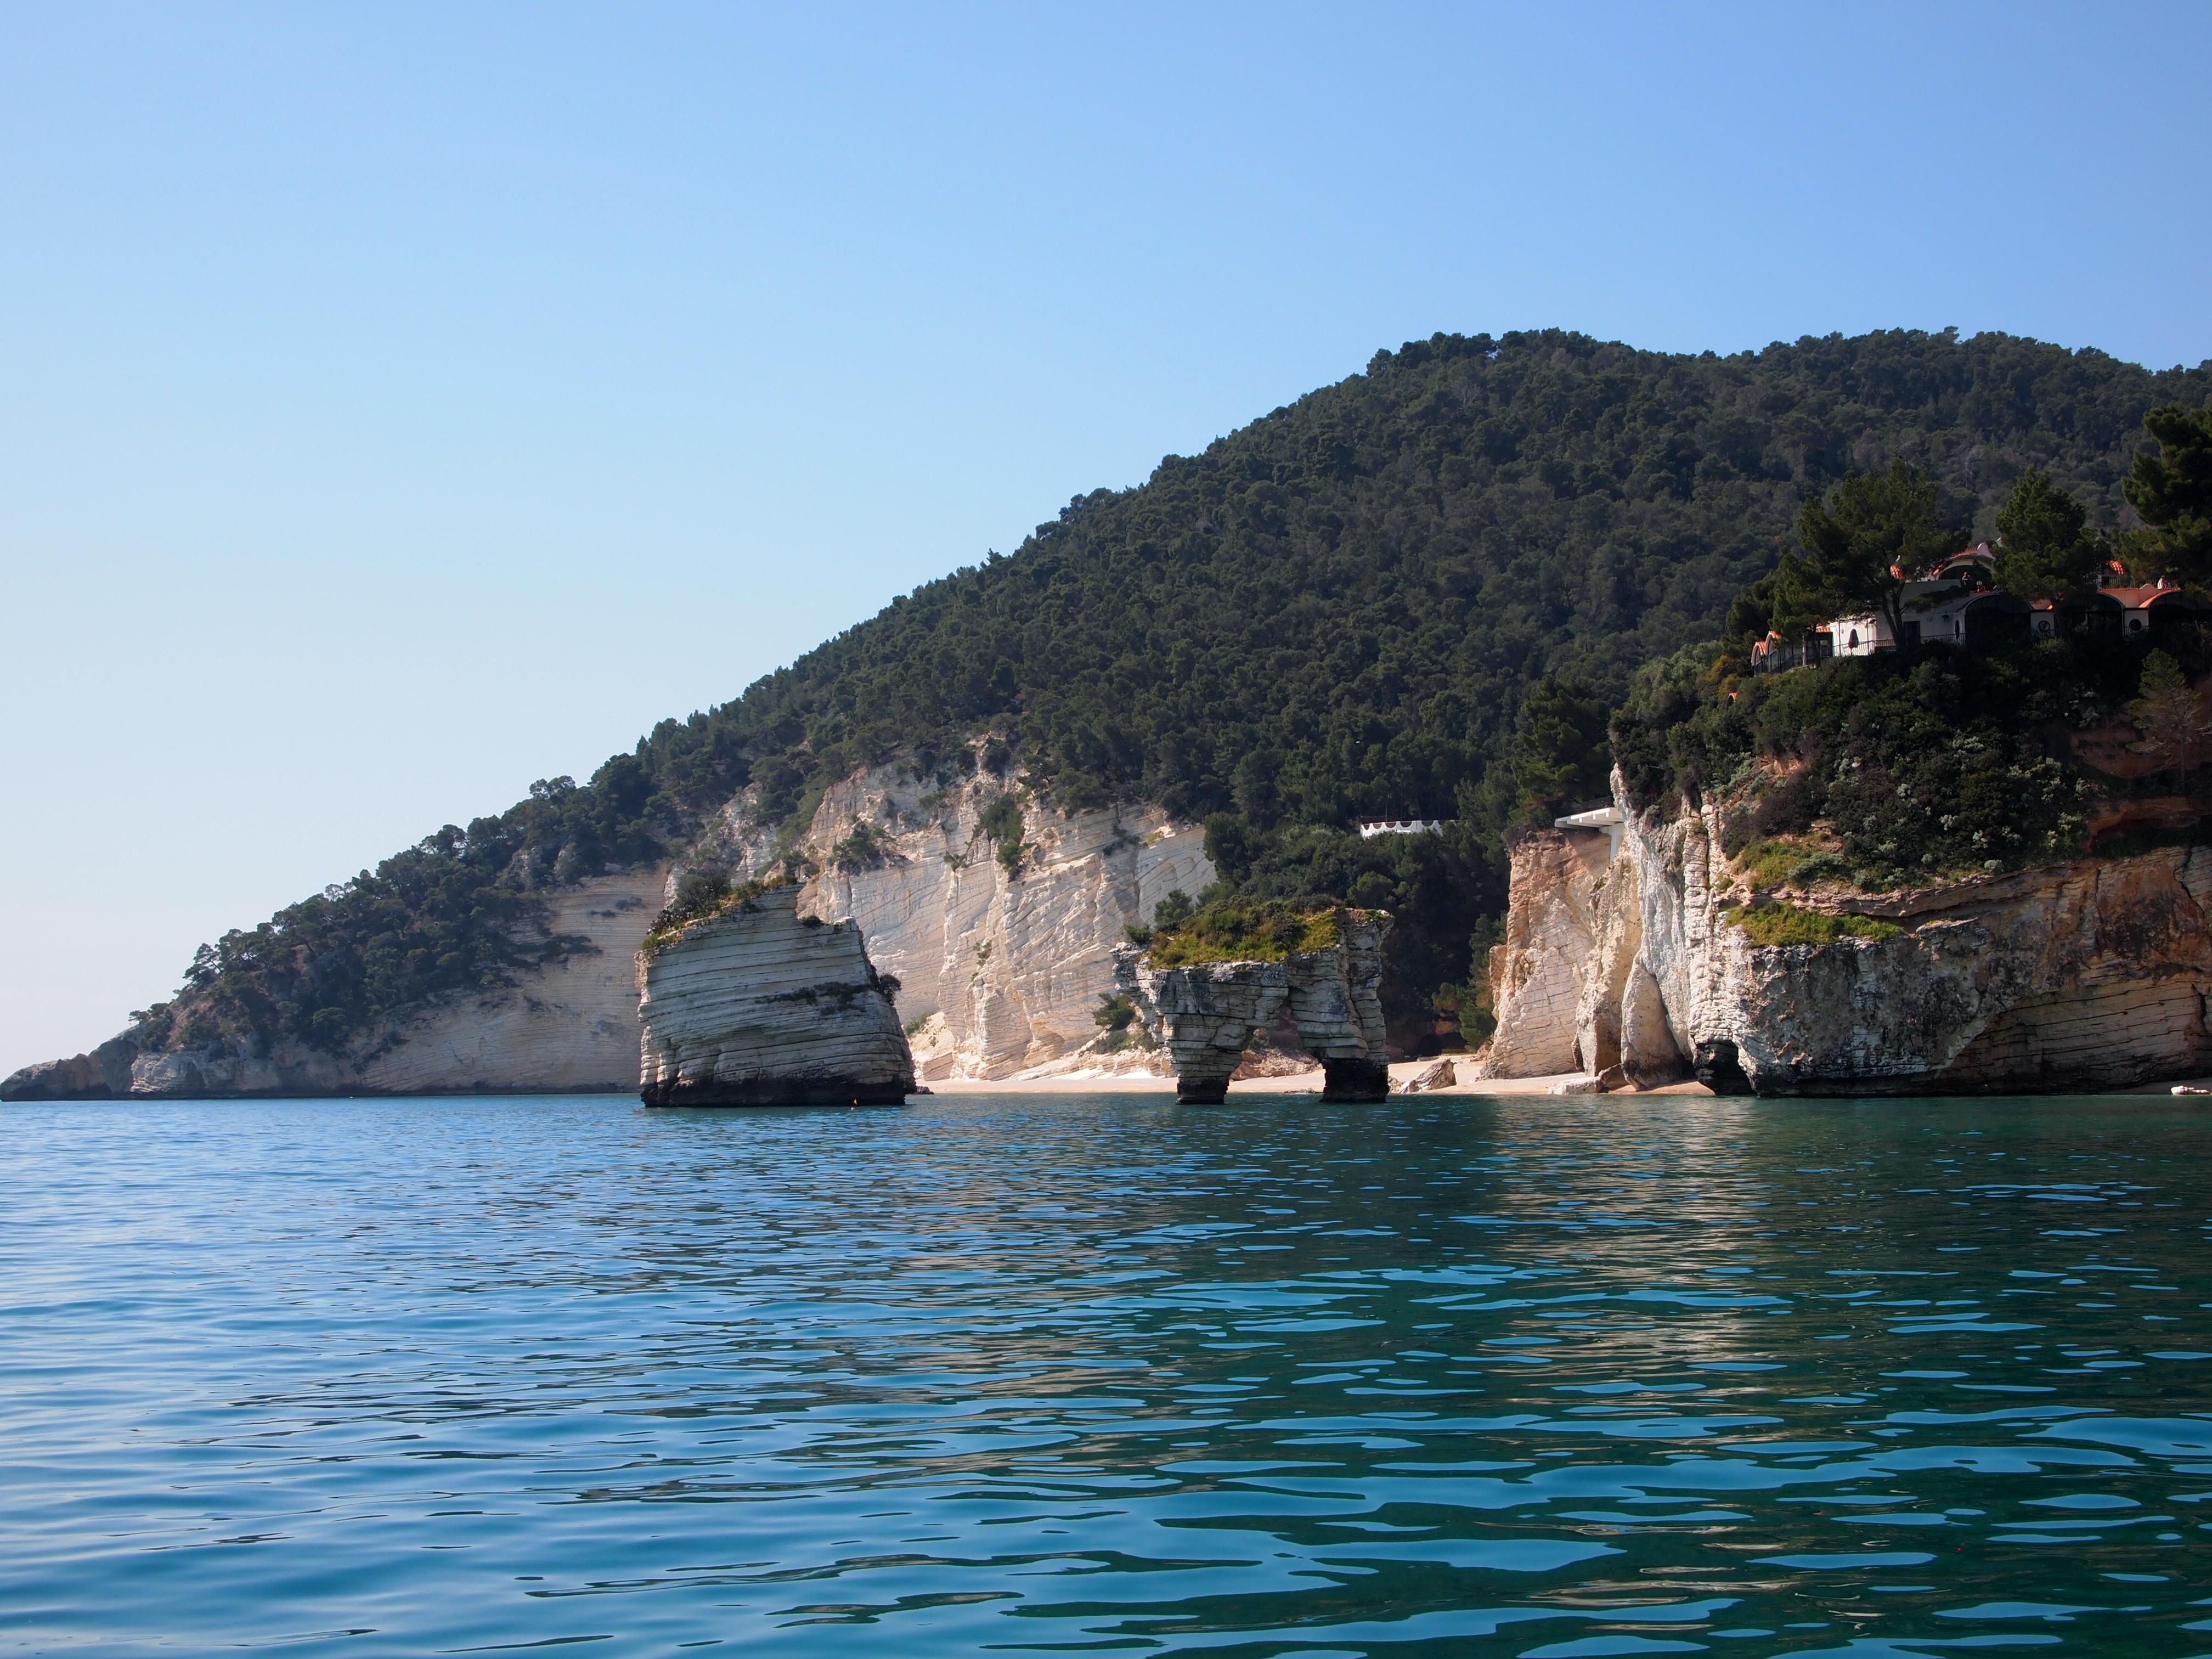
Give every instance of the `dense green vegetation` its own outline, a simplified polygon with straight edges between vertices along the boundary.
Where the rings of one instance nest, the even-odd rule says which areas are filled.
[[[148,1011],[149,1036],[191,1045],[224,1036],[292,1036],[337,1048],[384,1011],[514,981],[515,975],[585,947],[583,940],[551,932],[540,891],[652,858],[661,842],[665,809],[652,804],[652,775],[642,756],[611,759],[586,789],[565,777],[533,784],[531,798],[501,815],[444,829],[377,866],[287,908],[252,930],[234,930],[197,952],[178,1001]]]
[[[2122,485],[2128,501],[2155,531],[2134,550],[2142,574],[2161,574],[2198,584],[2212,583],[2212,411],[2201,397],[2188,400],[2191,406],[2177,404],[2154,408],[2143,422],[2157,449],[2138,456]]]
[[[1999,587],[2028,599],[2071,598],[2094,586],[2098,573],[2117,550],[2115,536],[2100,536],[2088,529],[2085,507],[2040,469],[2032,469],[2021,477],[1997,517],[1998,543],[1994,561],[1994,577]]]
[[[1861,937],[1877,940],[1900,936],[1904,930],[1896,924],[1853,915],[1838,915],[1807,910],[1785,902],[1725,912],[1724,920],[1746,933],[1754,944],[1763,946],[1831,944],[1846,937]]]
[[[2192,682],[2212,668],[2212,641],[2200,621],[2126,639],[2069,623],[2050,639],[1962,653],[1943,643],[1749,676],[1751,639],[1856,611],[1884,608],[1899,638],[1905,582],[1932,572],[1960,537],[1942,523],[1934,480],[1899,459],[1881,471],[1853,472],[1800,509],[1796,548],[1733,602],[1723,641],[1690,647],[1644,670],[1611,726],[1611,749],[1633,805],[1644,809],[1679,799],[1723,804],[1725,852],[1763,889],[1843,878],[1871,890],[2075,855],[2088,849],[2094,814],[2149,787],[2186,792],[2212,732]],[[2157,442],[2137,455],[2122,484],[2139,520],[2126,529],[2093,530],[2085,507],[2041,467],[2024,471],[1997,511],[1996,580],[2021,598],[2067,599],[2085,592],[2111,561],[2136,574],[2199,575],[2201,528],[2212,507],[2212,416],[2160,407],[2145,417]],[[1763,943],[1815,943],[1819,921],[1761,909],[1737,919]],[[2123,750],[2155,768],[2085,764],[2073,734],[2097,730],[2133,736]]]
[[[202,954],[179,1010],[187,1035],[285,1032],[339,1045],[381,1012],[499,981],[575,945],[548,931],[544,890],[679,848],[709,812],[748,783],[771,821],[807,814],[835,779],[903,750],[933,768],[974,732],[994,734],[983,762],[1068,806],[1141,797],[1201,820],[1232,884],[1255,897],[1327,895],[1393,910],[1397,1007],[1470,973],[1469,935],[1504,901],[1499,833],[1592,788],[1588,710],[1616,702],[1638,665],[1717,635],[1733,595],[1772,568],[1801,504],[1850,471],[1904,459],[1926,471],[1946,521],[1986,535],[2013,480],[2039,465],[2100,525],[2114,523],[2146,410],[2212,402],[2208,369],[2152,374],[2103,356],[2002,337],[1897,332],[1807,340],[1729,357],[1648,353],[1561,331],[1418,341],[1188,457],[1168,457],[1143,486],[1079,496],[1018,550],[927,585],[714,710],[665,722],[580,786],[555,779],[508,813],[446,830]],[[1359,814],[1454,818],[1449,835],[1360,842],[1347,831]],[[997,846],[1018,873],[1018,833]]]
[[[1735,854],[1773,837],[1801,835],[1825,821],[1839,846],[1832,866],[1790,872],[1800,878],[1844,874],[1868,888],[1887,888],[1941,874],[1999,868],[2074,853],[2083,845],[2088,793],[2079,769],[2055,754],[2050,729],[2095,725],[2114,714],[2133,693],[2137,657],[2120,644],[2104,649],[2054,641],[2011,653],[1957,653],[1944,647],[1850,659],[1725,684],[1715,679],[1719,647],[1692,647],[1653,668],[1613,722],[1613,747],[1632,805],[1663,807],[1669,799],[1726,798],[1734,808],[1727,850]]]

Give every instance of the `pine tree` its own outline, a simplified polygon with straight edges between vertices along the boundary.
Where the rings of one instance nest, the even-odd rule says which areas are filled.
[[[2087,511],[2041,468],[2031,468],[2021,477],[1996,520],[2001,540],[1996,553],[1995,575],[1999,586],[2021,598],[2057,599],[2092,587],[2106,555],[2098,539],[2086,529]]]
[[[2141,735],[2136,749],[2175,773],[2179,790],[2186,793],[2190,771],[2207,738],[2212,736],[2212,725],[2177,660],[2163,650],[2154,650],[2144,659],[2137,695],[2127,711]]]
[[[1851,472],[1833,487],[1825,505],[1817,498],[1803,502],[1796,525],[1801,552],[1784,557],[1777,589],[1776,623],[1786,632],[1858,611],[1879,612],[1887,619],[1893,641],[1903,641],[1903,591],[1906,583],[1926,577],[1959,544],[1959,534],[1942,526],[1936,514],[1937,491],[1932,478],[1899,459],[1881,472]]]
[[[2212,408],[2191,409],[2164,404],[2144,416],[2143,426],[2160,445],[2159,452],[2138,453],[2122,487],[2128,501],[2156,532],[2144,550],[2143,562],[2181,580],[2199,583],[2212,581]]]

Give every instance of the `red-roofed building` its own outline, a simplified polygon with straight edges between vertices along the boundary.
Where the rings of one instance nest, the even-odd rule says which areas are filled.
[[[2212,612],[2211,607],[2162,580],[2149,585],[2110,585],[2093,593],[2059,601],[2037,601],[2033,625],[2037,637],[2053,637],[2061,632],[2094,634],[2110,639],[2156,639],[2179,623],[2203,618]]]
[[[1966,650],[1993,649],[2071,634],[2106,638],[2155,640],[2179,623],[2212,619],[2212,606],[2162,580],[2149,585],[2126,585],[2123,569],[2113,563],[2098,591],[2057,601],[2042,599],[2029,603],[1995,587],[1993,549],[1985,543],[1960,551],[1944,562],[1930,577],[1903,585],[1904,646],[1943,643]],[[1899,648],[1887,616],[1879,611],[1836,617],[1794,642],[1771,631],[1750,651],[1754,669],[1774,672],[1840,656],[1867,656]]]

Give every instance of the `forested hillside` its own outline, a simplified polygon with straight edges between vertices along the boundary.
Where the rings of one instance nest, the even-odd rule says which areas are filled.
[[[1072,807],[1139,797],[1212,823],[1220,863],[1250,891],[1324,891],[1431,914],[1419,978],[1432,985],[1464,969],[1466,921],[1497,903],[1495,836],[1518,797],[1576,787],[1536,743],[1504,768],[1529,690],[1546,676],[1550,724],[1601,718],[1639,664],[1717,633],[1732,596],[1774,563],[1800,502],[1846,471],[1903,456],[1936,476],[1949,521],[1981,535],[2015,477],[2039,464],[2110,524],[2122,511],[2118,485],[2154,403],[2212,403],[2212,366],[2154,374],[2103,356],[2004,337],[1894,332],[1808,340],[1730,357],[1669,356],[1551,331],[1416,342],[1188,457],[1169,457],[1142,486],[1079,497],[1016,550],[928,584],[713,710],[665,722],[580,786],[555,779],[503,817],[446,829],[383,865],[202,952],[181,1004],[155,1017],[198,1028],[284,1030],[337,1044],[378,1012],[493,981],[567,947],[542,929],[541,890],[679,848],[705,814],[752,781],[771,817],[808,811],[829,781],[903,749],[928,757],[979,730],[1000,734],[1034,789]],[[1362,847],[1341,831],[1364,813],[1455,817],[1461,830],[1431,847]]]

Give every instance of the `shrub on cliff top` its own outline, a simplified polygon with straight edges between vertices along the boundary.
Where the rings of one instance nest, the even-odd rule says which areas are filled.
[[[1340,908],[1328,899],[1226,901],[1203,908],[1169,929],[1156,933],[1147,957],[1154,969],[1165,969],[1236,961],[1280,961],[1291,953],[1329,949],[1339,942]]]
[[[2092,788],[2083,769],[2066,756],[2063,732],[2112,719],[2134,693],[2139,649],[2070,641],[2046,641],[2013,652],[1961,653],[1946,647],[1837,659],[1778,674],[1723,678],[1713,647],[1689,650],[1649,669],[1613,723],[1614,746],[1632,804],[1640,809],[1712,799],[1768,834],[1796,833],[1825,820],[1863,884],[1884,890],[1950,875],[2075,856],[2082,850]],[[1752,762],[1785,762],[1793,769],[1786,781],[1763,787]]]
[[[679,879],[674,900],[658,915],[640,948],[649,956],[666,947],[692,922],[746,909],[762,894],[778,887],[794,884],[781,871],[747,883],[732,884],[726,867],[708,866],[688,872]],[[818,924],[818,918],[807,917],[801,921]]]
[[[1818,849],[1768,838],[1751,844],[1735,855],[1735,864],[1757,889],[1770,889],[1787,885],[1797,879],[1803,866],[1816,855]]]

